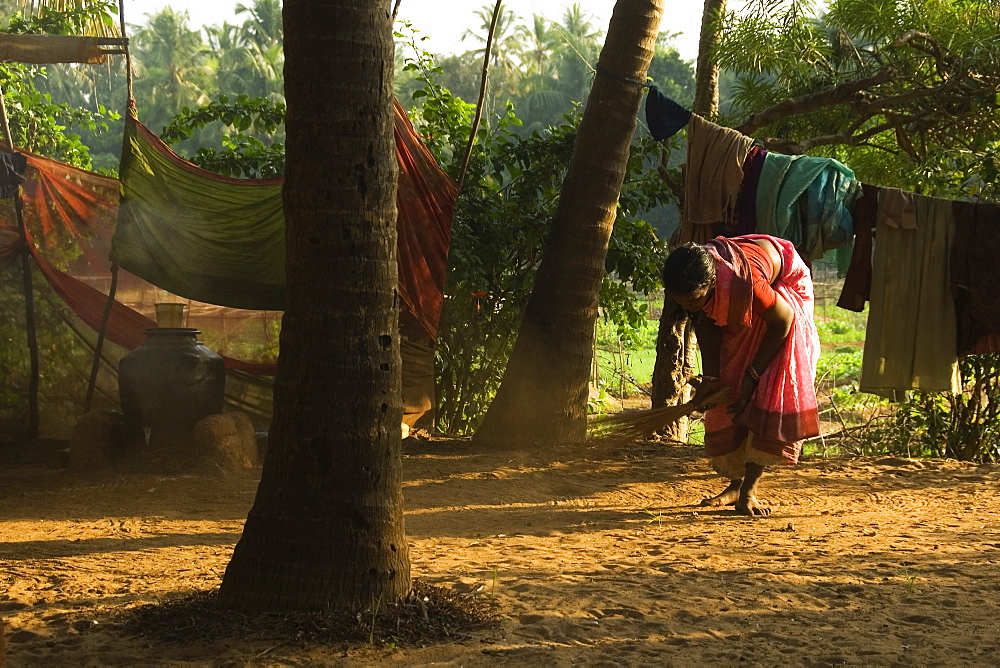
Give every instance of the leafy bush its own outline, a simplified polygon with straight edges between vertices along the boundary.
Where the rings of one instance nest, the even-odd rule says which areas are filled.
[[[948,457],[963,460],[990,462],[1000,461],[1000,355],[996,354],[968,355],[960,364],[963,392],[956,394],[912,391],[891,417],[869,430],[865,437],[866,445],[874,451],[885,452],[913,457]]]
[[[214,102],[192,109],[185,106],[163,130],[161,136],[166,143],[172,144],[189,139],[199,130],[216,123],[221,124],[225,130],[219,140],[222,145],[218,148],[201,146],[190,160],[208,171],[238,178],[267,178],[281,176],[284,171],[284,144],[274,138],[283,136],[285,105],[264,99],[240,95],[233,99],[220,94]]]

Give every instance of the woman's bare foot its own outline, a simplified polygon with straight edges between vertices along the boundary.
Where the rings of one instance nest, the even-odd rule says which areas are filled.
[[[756,496],[757,485],[765,467],[761,465],[748,462],[745,466],[745,473],[735,506],[736,513],[751,516],[765,516],[770,515],[771,509],[760,504]]]
[[[739,497],[742,479],[735,479],[730,482],[726,489],[713,497],[705,498],[700,501],[700,505],[704,507],[718,507],[732,505],[736,504]]]
[[[761,505],[755,495],[750,494],[745,497],[741,496],[735,503],[735,509],[737,513],[750,516],[767,516],[771,514],[771,509]]]

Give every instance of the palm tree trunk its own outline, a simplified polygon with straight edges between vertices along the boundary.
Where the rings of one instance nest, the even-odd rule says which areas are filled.
[[[600,284],[605,274],[604,264],[643,89],[641,85],[652,57],[663,4],[662,0],[618,0],[580,128],[549,236],[512,355],[496,398],[475,435],[476,441],[497,446],[579,441],[585,438],[589,374]]]
[[[705,0],[699,43],[699,51],[696,63],[696,87],[694,103],[692,111],[704,117],[716,115],[719,110],[719,69],[715,62],[714,52],[721,34],[721,17],[726,9],[726,0]]]
[[[397,601],[411,589],[408,554],[404,533],[401,487],[400,426],[402,417],[398,328],[395,217],[396,177],[391,100],[393,58],[389,0],[337,0],[320,3],[307,0],[284,1],[287,113],[287,161],[285,183],[287,309],[284,313],[269,448],[255,502],[222,583],[220,598],[225,606],[248,612],[367,606]]]

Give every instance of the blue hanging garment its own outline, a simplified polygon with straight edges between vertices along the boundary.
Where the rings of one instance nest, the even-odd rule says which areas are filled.
[[[653,138],[658,141],[662,141],[671,137],[682,128],[687,125],[693,113],[665,95],[654,86],[650,86],[645,105],[646,120]]]

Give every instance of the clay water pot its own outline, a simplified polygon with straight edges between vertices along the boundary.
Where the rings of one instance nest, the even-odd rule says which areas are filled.
[[[198,328],[146,328],[146,341],[123,357],[119,363],[119,390],[121,407],[126,422],[148,428],[149,442],[158,441],[165,446],[168,441],[182,446],[190,442],[194,424],[205,416],[223,412],[226,374],[223,359],[197,339]]]

